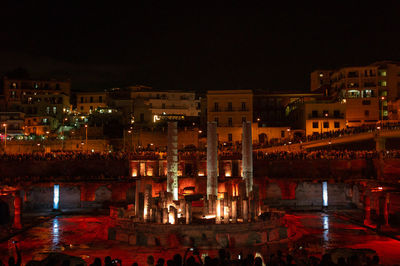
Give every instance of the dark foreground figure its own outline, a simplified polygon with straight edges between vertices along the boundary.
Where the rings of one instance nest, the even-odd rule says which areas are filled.
[[[196,248],[188,248],[183,257],[179,254],[175,254],[172,258],[158,258],[157,261],[151,255],[147,257],[147,266],[197,266],[201,265],[212,266],[229,265],[236,266],[251,266],[276,265],[280,266],[291,265],[331,266],[335,265],[354,266],[364,265],[371,266],[380,265],[378,255],[373,257],[353,255],[347,258],[339,257],[336,264],[332,259],[331,254],[324,254],[321,259],[304,254],[288,255],[284,256],[281,251],[271,255],[267,258],[262,256],[258,253],[254,254],[249,254],[245,257],[240,254],[237,258],[232,258],[229,252],[223,249],[219,249],[218,256],[214,258],[207,256],[202,259]],[[62,266],[83,265],[87,265],[83,259],[58,253],[52,253],[47,258],[42,261],[29,261],[24,265],[44,265],[49,266],[58,265]],[[118,259],[113,259],[108,255],[103,262],[101,258],[95,258],[90,265],[97,266],[113,266],[123,265],[122,261]],[[15,244],[17,259],[13,257],[9,257],[8,265],[12,266],[21,265],[21,256],[20,251]],[[135,261],[131,266],[140,266]],[[0,266],[4,265],[0,260]]]

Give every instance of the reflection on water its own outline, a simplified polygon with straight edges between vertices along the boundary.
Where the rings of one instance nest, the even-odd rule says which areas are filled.
[[[323,236],[324,246],[326,246],[329,241],[329,216],[323,214],[322,216],[323,228],[324,232],[323,230]]]
[[[56,250],[59,243],[59,236],[60,238],[59,231],[59,222],[58,217],[56,217],[53,219],[52,226],[52,236],[51,234],[52,242],[52,250],[54,251]]]
[[[84,258],[88,263],[92,263],[95,257],[103,258],[108,255],[121,259],[126,266],[136,262],[146,265],[147,254],[170,259],[176,253],[184,254],[186,247],[181,247],[174,249],[165,249],[154,247],[143,248],[131,246],[114,241],[107,240],[107,229],[111,222],[108,216],[61,216],[45,222],[18,235],[13,239],[19,241],[24,263],[33,258],[38,260],[46,257],[49,252],[60,252]],[[296,213],[290,217],[292,222],[302,229],[305,238],[298,240],[305,247],[315,245],[316,249],[321,247],[321,242],[324,250],[341,247],[362,248],[371,248],[378,251],[383,261],[390,262],[400,261],[400,242],[376,234],[364,228],[341,220],[329,213]],[[4,261],[8,260],[9,241],[0,243],[0,260]],[[255,248],[251,248],[251,252],[258,252],[264,256],[270,252],[274,252],[272,244]],[[239,254],[246,255],[246,249],[229,248],[231,255],[236,258]],[[200,250],[200,255],[207,254],[213,257],[217,255],[218,250]],[[277,247],[285,252],[284,245]]]

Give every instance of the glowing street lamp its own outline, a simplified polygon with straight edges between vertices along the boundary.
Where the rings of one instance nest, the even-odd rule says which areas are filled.
[[[381,129],[383,129],[383,114],[384,110],[383,109],[385,97],[383,95],[381,98]]]
[[[5,123],[4,122],[2,126],[5,128],[5,142],[4,151],[6,154],[7,146],[7,124]]]
[[[85,144],[86,148],[86,152],[88,152],[88,126],[89,125],[85,124],[85,129],[86,139]]]

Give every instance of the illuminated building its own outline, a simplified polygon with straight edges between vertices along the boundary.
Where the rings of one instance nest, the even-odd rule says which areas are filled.
[[[30,97],[41,95],[54,95],[63,94],[70,97],[71,85],[70,80],[63,81],[51,79],[49,80],[22,79],[11,79],[4,77],[2,81],[3,94],[6,107],[10,110],[17,108],[26,101]]]
[[[297,107],[294,107],[292,113],[290,114],[296,128],[305,130],[305,135],[312,135],[318,133],[319,134],[342,129],[346,127],[346,108],[347,104],[340,102],[324,101],[320,100],[318,101],[298,102],[293,104]]]
[[[139,86],[135,86],[131,87],[128,87],[131,91],[130,95],[133,100],[135,122],[148,124],[157,121],[163,117],[171,115],[176,116],[180,116],[185,119],[198,118],[200,111],[200,101],[196,99],[196,96],[194,92],[178,91],[162,91],[153,89],[149,87]]]
[[[217,128],[218,138],[220,142],[228,142],[232,143],[237,141],[241,141],[242,127],[243,122],[248,121],[253,121],[253,94],[252,90],[211,90],[207,92],[207,122],[217,122]]]
[[[23,135],[24,117],[24,113],[18,112],[0,112],[0,129],[1,139],[3,139],[5,135],[5,131],[7,130],[7,138],[12,137],[21,136]]]
[[[400,65],[398,62],[386,61],[383,61],[363,66],[345,67],[335,70],[317,70],[311,73],[311,91],[316,91],[322,88],[327,88],[329,95],[341,100],[345,99],[347,102],[347,109],[346,113],[348,126],[357,126],[363,124],[374,124],[381,120],[387,120],[389,115],[388,110],[388,102],[395,100],[400,96]]]
[[[104,91],[100,92],[80,92],[76,93],[76,99],[77,111],[82,114],[90,114],[99,108],[103,108],[107,107],[108,93]]]

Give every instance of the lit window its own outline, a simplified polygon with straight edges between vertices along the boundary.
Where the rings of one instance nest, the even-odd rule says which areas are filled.
[[[378,84],[380,86],[386,87],[387,85],[387,81],[379,81]]]
[[[53,109],[53,114],[56,114],[57,112],[57,107],[54,106]]]
[[[386,76],[387,74],[386,70],[379,70],[378,74],[380,75],[378,76]]]

